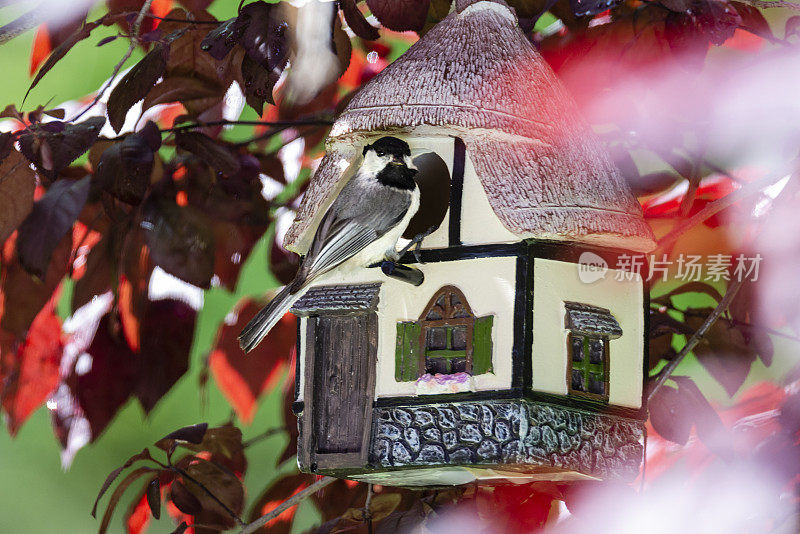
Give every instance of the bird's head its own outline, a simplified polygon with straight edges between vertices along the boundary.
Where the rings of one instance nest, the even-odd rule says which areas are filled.
[[[385,136],[375,141],[374,143],[366,145],[363,150],[364,161],[363,166],[365,170],[377,173],[388,166],[396,166],[412,168],[411,153],[409,145],[405,142],[395,137]]]

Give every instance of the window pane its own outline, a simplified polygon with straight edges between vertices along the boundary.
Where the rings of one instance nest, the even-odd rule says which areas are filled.
[[[456,350],[466,350],[467,340],[467,326],[457,326],[452,328],[452,344],[451,349]]]
[[[467,368],[466,367],[466,358],[461,357],[457,357],[450,360],[451,364],[452,373],[466,372]]]
[[[589,378],[589,387],[588,391],[591,393],[603,395],[605,394],[605,385],[602,376],[594,373],[590,373]]]
[[[604,359],[604,340],[596,338],[589,338],[589,346],[590,364],[602,364]]]
[[[583,337],[579,336],[572,336],[572,362],[582,362],[584,358],[583,349]]]
[[[426,332],[426,350],[440,350],[448,348],[447,347],[446,327],[434,327],[432,328],[428,328]]]
[[[449,374],[447,362],[448,363],[447,359],[441,358],[430,358],[426,360],[426,372],[432,374]]]
[[[577,369],[572,369],[572,389],[578,391],[586,391],[585,384],[585,380],[582,371]]]

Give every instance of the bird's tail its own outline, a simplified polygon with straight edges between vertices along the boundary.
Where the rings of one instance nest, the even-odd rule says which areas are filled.
[[[270,303],[260,310],[252,320],[247,324],[238,337],[240,347],[246,352],[248,352],[255,348],[274,326],[292,306],[296,300],[300,298],[304,292],[304,288],[292,290],[292,283],[280,291]]]

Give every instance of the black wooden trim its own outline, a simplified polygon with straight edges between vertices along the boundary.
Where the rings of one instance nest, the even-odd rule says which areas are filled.
[[[597,400],[541,392],[535,391],[525,393],[525,398],[532,401],[556,405],[563,407],[621,417],[638,420],[646,420],[646,413],[639,409],[607,404],[607,403]]]
[[[533,239],[526,240],[531,248],[533,258],[549,259],[572,263],[579,263],[580,256],[585,252],[592,252],[607,261],[609,270],[617,267],[619,256],[624,255],[640,257],[646,260],[646,254],[631,251],[623,249],[599,247],[595,247],[579,243],[569,242],[546,241]]]
[[[297,401],[300,396],[301,366],[301,360],[305,355],[301,352],[302,336],[301,327],[302,319],[297,316],[296,323],[296,342],[295,365],[295,379],[294,396],[293,401]],[[299,412],[295,412],[296,416]]]
[[[409,406],[469,401],[486,401],[504,399],[518,399],[522,398],[522,390],[513,388],[506,390],[497,390],[434,395],[424,395],[404,397],[381,397],[375,400],[373,404],[376,408],[384,407]]]
[[[514,308],[513,342],[511,353],[512,363],[511,382],[512,388],[522,388],[531,384],[531,352],[527,343],[529,336],[527,335],[531,324],[530,317],[531,311],[528,305],[528,277],[529,263],[525,255],[517,256]]]
[[[484,391],[437,395],[426,395],[406,397],[382,397],[374,401],[373,406],[378,408],[445,404],[459,402],[490,401],[516,399],[548,404],[568,409],[572,409],[637,420],[646,420],[646,411],[619,406],[610,405],[589,399],[539,392],[523,392],[521,388],[512,388],[506,390]]]
[[[524,256],[527,249],[525,242],[516,242],[518,243],[502,244],[464,245],[440,249],[424,249],[420,251],[420,260],[424,263],[435,263],[435,262],[492,257]],[[405,264],[416,264],[417,261],[413,253],[409,252],[400,259],[400,263]]]
[[[295,416],[299,416],[303,413],[305,406],[305,402],[303,401],[296,401],[292,403],[291,408],[292,411]]]
[[[449,228],[448,232],[449,246],[452,247],[461,245],[461,238],[460,233],[461,227],[462,205],[462,196],[463,192],[466,148],[464,143],[460,138],[454,137],[454,151],[453,168],[450,191],[449,214]]]

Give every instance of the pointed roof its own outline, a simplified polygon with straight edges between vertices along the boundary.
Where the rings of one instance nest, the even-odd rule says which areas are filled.
[[[450,14],[356,94],[331,128],[328,152],[308,188],[296,220],[284,240],[292,249],[304,251],[311,236],[306,236],[320,209],[336,193],[347,162],[357,158],[359,147],[370,133],[424,131],[426,135],[456,135],[462,138],[493,210],[506,228],[520,237],[577,241],[646,252],[654,246],[652,231],[642,218],[640,206],[572,100],[548,65],[520,30],[515,15],[503,0],[458,0]]]

